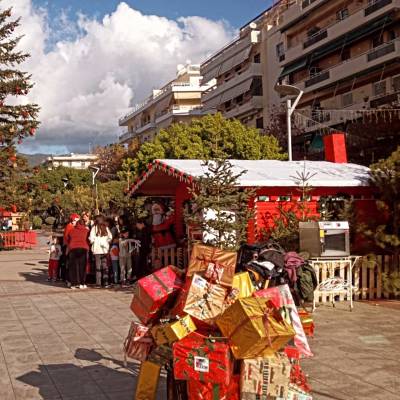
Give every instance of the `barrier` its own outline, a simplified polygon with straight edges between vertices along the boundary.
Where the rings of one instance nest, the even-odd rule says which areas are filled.
[[[6,232],[0,232],[0,249],[32,249],[37,243],[37,236],[36,232],[32,231],[10,231]]]
[[[180,247],[174,248],[160,249],[152,248],[151,257],[152,265],[157,268],[164,267],[169,265],[173,265],[182,268],[186,267],[188,264],[188,260],[187,249]]]

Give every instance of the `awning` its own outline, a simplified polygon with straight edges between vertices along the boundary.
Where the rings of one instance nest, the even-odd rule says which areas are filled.
[[[171,93],[170,93],[167,95],[163,99],[161,95],[161,100],[155,104],[156,112],[161,112],[169,108],[169,106],[171,102]]]
[[[239,65],[247,59],[248,59],[249,55],[251,51],[251,46],[249,46],[238,53],[231,58],[227,60],[222,64],[220,69],[219,71],[219,75],[221,75],[228,71],[232,69],[236,66]]]
[[[305,57],[285,67],[284,68],[280,76],[280,77],[284,77],[298,70],[300,70],[306,67],[308,63],[308,57]]]
[[[221,98],[222,94],[220,94],[212,98],[208,101],[203,100],[203,106],[205,110],[210,110],[215,108],[219,105],[221,104]]]
[[[245,93],[250,90],[253,79],[254,78],[251,78],[228,90],[224,92],[223,92],[220,103],[223,103],[229,100],[231,100],[239,96],[240,95]]]

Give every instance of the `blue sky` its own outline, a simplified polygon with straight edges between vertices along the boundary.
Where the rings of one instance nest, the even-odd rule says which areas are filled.
[[[203,0],[199,1],[189,0],[125,0],[131,7],[139,10],[146,14],[154,14],[174,19],[180,16],[191,16],[193,15],[206,17],[212,19],[225,19],[230,22],[233,26],[238,28],[256,16],[271,5],[272,0]],[[55,14],[62,9],[68,10],[69,13],[73,14],[79,11],[91,16],[95,16],[100,19],[104,14],[112,12],[121,1],[115,0],[33,0],[34,5],[45,6],[51,13]]]

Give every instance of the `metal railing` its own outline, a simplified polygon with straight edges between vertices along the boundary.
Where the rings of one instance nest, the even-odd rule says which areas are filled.
[[[305,87],[309,87],[322,81],[326,80],[330,78],[330,72],[328,69],[327,71],[323,71],[320,73],[305,81]]]
[[[395,43],[393,42],[389,42],[391,43],[384,44],[375,49],[371,51],[367,54],[367,58],[368,62],[375,60],[379,58],[395,51]]]
[[[368,16],[378,10],[392,3],[392,0],[376,0],[376,1],[367,7],[366,7],[364,12],[365,16]]]
[[[328,31],[325,29],[323,29],[313,35],[303,43],[303,47],[304,49],[324,39],[328,37]]]

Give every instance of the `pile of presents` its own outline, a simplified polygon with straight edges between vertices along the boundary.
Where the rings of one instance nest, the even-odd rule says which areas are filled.
[[[237,253],[202,245],[194,245],[187,270],[183,271],[173,266],[167,266],[139,280],[134,290],[131,309],[140,322],[132,322],[129,334],[124,343],[125,356],[141,362],[135,397],[136,400],[155,400],[161,370],[164,366],[173,378],[175,394],[171,398],[197,400],[228,400],[285,399],[311,400],[311,390],[300,364],[301,358],[313,356],[306,337],[313,334],[313,320],[306,311],[298,312],[288,285],[284,285],[256,290],[247,271],[236,273]]]

